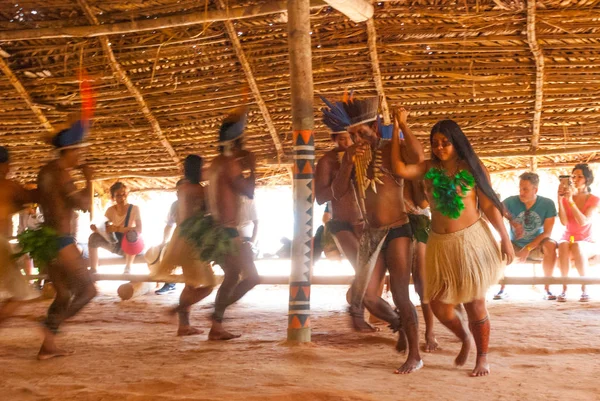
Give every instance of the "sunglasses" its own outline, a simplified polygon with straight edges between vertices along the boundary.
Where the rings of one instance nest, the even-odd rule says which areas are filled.
[[[526,210],[524,213],[523,220],[525,225],[529,225],[531,220],[530,219],[530,210]]]

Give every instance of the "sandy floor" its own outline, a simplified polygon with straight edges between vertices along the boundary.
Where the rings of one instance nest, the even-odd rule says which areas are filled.
[[[116,283],[102,283],[100,295],[81,313],[62,327],[61,343],[76,351],[74,356],[41,362],[34,360],[40,341],[36,323],[50,302],[40,301],[26,305],[0,329],[0,400],[365,400],[600,400],[598,377],[600,366],[600,302],[581,303],[572,301],[562,304],[540,300],[540,293],[521,287],[520,297],[513,296],[509,301],[489,301],[493,330],[491,345],[492,376],[485,378],[468,377],[475,358],[472,354],[466,367],[458,369],[451,365],[460,345],[443,327],[437,326],[437,337],[443,349],[433,354],[424,354],[425,368],[408,376],[393,375],[392,371],[402,363],[403,357],[394,351],[395,336],[383,327],[383,332],[367,335],[354,333],[349,329],[343,286],[313,287],[313,343],[301,346],[285,345],[288,289],[284,286],[260,286],[228,312],[226,323],[231,330],[243,333],[243,337],[226,343],[208,342],[205,335],[183,338],[175,337],[176,323],[164,314],[167,307],[176,304],[178,293],[158,297],[152,294],[121,303],[116,295]],[[199,327],[207,329],[213,296],[195,307],[193,318]]]

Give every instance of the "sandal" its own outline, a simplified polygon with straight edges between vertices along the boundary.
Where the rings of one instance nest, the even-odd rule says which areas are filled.
[[[585,293],[582,293],[582,294],[579,300],[581,302],[588,302],[589,300],[589,295]]]
[[[564,292],[560,294],[557,298],[557,302],[565,302],[567,301],[566,292],[565,294]]]
[[[493,300],[499,300],[506,299],[508,297],[508,293],[504,292],[505,291],[501,291],[494,295]]]
[[[553,294],[552,294],[549,290],[544,298],[546,300],[557,300],[557,296]]]

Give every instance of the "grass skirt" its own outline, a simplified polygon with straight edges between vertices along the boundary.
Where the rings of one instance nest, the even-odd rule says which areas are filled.
[[[217,283],[210,262],[201,260],[196,249],[182,235],[178,226],[174,232],[171,240],[167,245],[161,260],[151,271],[151,275],[158,281],[168,281],[168,277],[177,267],[182,266],[185,283],[193,287],[202,287],[215,286]]]
[[[467,303],[477,299],[483,299],[490,286],[497,284],[502,277],[505,265],[502,259],[500,248],[493,236],[489,226],[483,219],[479,219],[475,224],[456,232],[447,234],[430,233],[426,251],[426,265],[424,302],[428,303],[431,299],[449,304]]]

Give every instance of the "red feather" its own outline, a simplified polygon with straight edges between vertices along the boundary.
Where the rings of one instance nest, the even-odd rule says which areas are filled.
[[[95,106],[95,99],[93,94],[93,90],[91,85],[91,81],[88,76],[85,70],[81,69],[80,74],[80,94],[82,106],[82,120],[89,121],[93,117]]]

